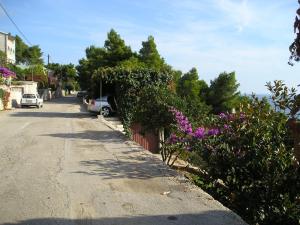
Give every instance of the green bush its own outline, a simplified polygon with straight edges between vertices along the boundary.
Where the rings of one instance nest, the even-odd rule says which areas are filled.
[[[2,89],[0,89],[0,99],[3,100],[5,93],[6,92]]]
[[[142,89],[140,93],[134,116],[134,121],[140,123],[145,130],[149,130],[156,131],[162,128],[166,130],[170,129],[170,125],[175,122],[172,114],[170,111],[170,106],[176,106],[182,108],[186,108],[185,102],[181,99],[174,93],[169,90],[167,86],[149,86]]]
[[[220,114],[219,118],[213,120],[210,126],[218,130],[219,134],[195,141],[194,146],[199,157],[205,161],[205,169],[208,173],[210,179],[206,180],[201,177],[196,177],[196,182],[226,205],[235,211],[251,224],[270,225],[295,225],[300,223],[300,171],[299,166],[293,154],[293,147],[290,133],[286,126],[287,118],[284,114],[270,110],[263,101],[253,98],[248,105],[242,108],[242,112],[235,114]]]
[[[170,70],[161,71],[152,69],[142,68],[131,69],[120,67],[115,67],[113,68],[109,67],[107,68],[102,68],[96,71],[93,77],[94,83],[95,84],[99,83],[100,77],[104,83],[111,84],[115,85],[116,98],[118,106],[118,112],[121,118],[126,133],[130,137],[130,126],[134,120],[134,116],[136,112],[136,107],[138,106],[141,93],[144,87],[161,87],[163,88],[167,86],[171,80]],[[96,91],[96,86],[92,88]]]

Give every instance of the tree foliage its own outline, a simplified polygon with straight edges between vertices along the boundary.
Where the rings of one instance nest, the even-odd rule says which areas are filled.
[[[81,89],[90,89],[92,82],[92,75],[97,68],[112,67],[117,66],[123,62],[128,61],[128,64],[132,64],[129,61],[133,54],[130,47],[125,44],[125,42],[115,30],[111,29],[107,35],[107,39],[105,40],[104,47],[100,47],[92,46],[86,48],[86,57],[80,60],[79,59],[79,64],[76,68],[78,72],[79,78],[79,82]]]
[[[125,44],[125,42],[115,30],[111,29],[107,36],[107,40],[105,42],[104,46],[105,52],[104,57],[105,55],[105,66],[113,67],[118,65],[121,61],[128,60],[132,55],[133,54],[130,47]]]
[[[142,42],[142,47],[139,52],[139,56],[141,61],[146,64],[147,67],[152,68],[159,69],[163,67],[165,63],[163,57],[162,59],[157,49],[153,36],[149,36],[147,40],[147,41]]]
[[[28,45],[25,44],[21,38],[17,35],[16,34],[15,41],[15,49],[16,63],[19,64],[23,63],[24,65],[27,61],[26,52],[28,48]]]
[[[187,96],[192,99],[200,98],[199,97],[199,95],[201,87],[202,86],[204,81],[199,81],[197,69],[196,68],[192,68],[189,72],[184,74],[179,80],[179,84],[177,90],[178,94],[182,96]]]
[[[124,127],[125,131],[130,135],[129,128],[134,120],[134,118],[140,99],[141,94],[144,87],[167,87],[167,86],[171,79],[170,71],[164,70],[166,71],[155,70],[147,68],[132,69],[128,69],[120,67],[109,67],[107,68],[100,68],[94,73],[93,80],[94,85],[99,83],[100,79],[102,79],[102,82],[107,83],[114,84],[116,97],[117,102],[119,111]]]
[[[76,69],[74,65],[70,63],[71,64],[64,64],[52,63],[48,65],[47,68],[53,71],[54,75],[55,76],[60,80],[63,82],[63,88],[69,91],[78,89],[78,77]]]
[[[29,65],[38,64],[43,64],[43,57],[42,59],[43,54],[40,47],[37,45],[32,46],[30,47],[24,43],[22,39],[17,35],[16,36],[15,42],[16,44],[16,62],[17,64],[21,64],[21,63]]]
[[[286,125],[287,118],[284,114],[273,111],[262,101],[255,97],[250,102],[240,109],[240,113],[232,114],[220,114],[220,116],[214,119],[210,126],[220,131],[215,135],[204,138],[198,141],[193,145],[198,153],[205,162],[198,165],[207,171],[208,178],[200,177],[195,180],[199,185],[223,203],[235,211],[251,224],[256,224],[267,225],[271,224],[278,225],[295,225],[299,224],[300,218],[300,204],[299,200],[300,176],[300,169],[293,155],[293,145],[291,135]],[[222,180],[222,185],[218,182]]]
[[[300,61],[300,8],[298,8],[296,12],[297,16],[296,14],[294,25],[294,32],[296,35],[296,37],[294,41],[290,46],[289,49],[291,53],[290,59],[289,60],[289,64],[293,66],[293,61],[297,61],[296,62]],[[300,1],[298,0],[298,1],[300,5]]]
[[[235,72],[228,73],[224,72],[223,71],[216,79],[212,81],[211,82],[210,86],[207,91],[206,96],[206,102],[207,104],[212,106],[213,108],[213,112],[215,113],[226,112],[230,111],[235,107],[237,106],[239,95],[238,89],[239,85],[236,80],[235,76]]]

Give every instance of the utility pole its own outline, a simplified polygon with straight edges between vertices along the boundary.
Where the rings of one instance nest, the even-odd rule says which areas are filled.
[[[48,53],[47,58],[47,65],[49,66],[50,59],[50,55]]]

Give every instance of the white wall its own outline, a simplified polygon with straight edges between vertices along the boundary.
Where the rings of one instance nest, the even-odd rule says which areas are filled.
[[[11,63],[15,63],[15,37],[14,37],[9,34],[5,34],[7,33],[0,32],[0,50],[4,52],[6,54],[7,60],[7,61]]]
[[[37,94],[37,82],[27,81],[25,81],[21,83],[23,84],[17,85],[13,85],[10,87],[11,93],[11,97],[10,97],[13,107],[19,107],[22,96],[24,93],[29,94]]]
[[[21,100],[23,93],[23,87],[21,86],[18,87],[14,86],[16,87],[11,87],[11,92],[10,96],[12,104],[12,107],[20,107]]]
[[[15,38],[11,36],[7,36],[7,60],[11,63],[15,63]]]

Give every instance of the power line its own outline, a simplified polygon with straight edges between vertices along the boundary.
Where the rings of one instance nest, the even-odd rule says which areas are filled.
[[[0,1],[0,6],[4,12],[10,20],[14,25],[19,32],[23,37],[27,43],[31,46],[32,46],[31,42],[27,39],[25,35],[20,29],[14,21],[7,11],[4,7],[2,3]]]

